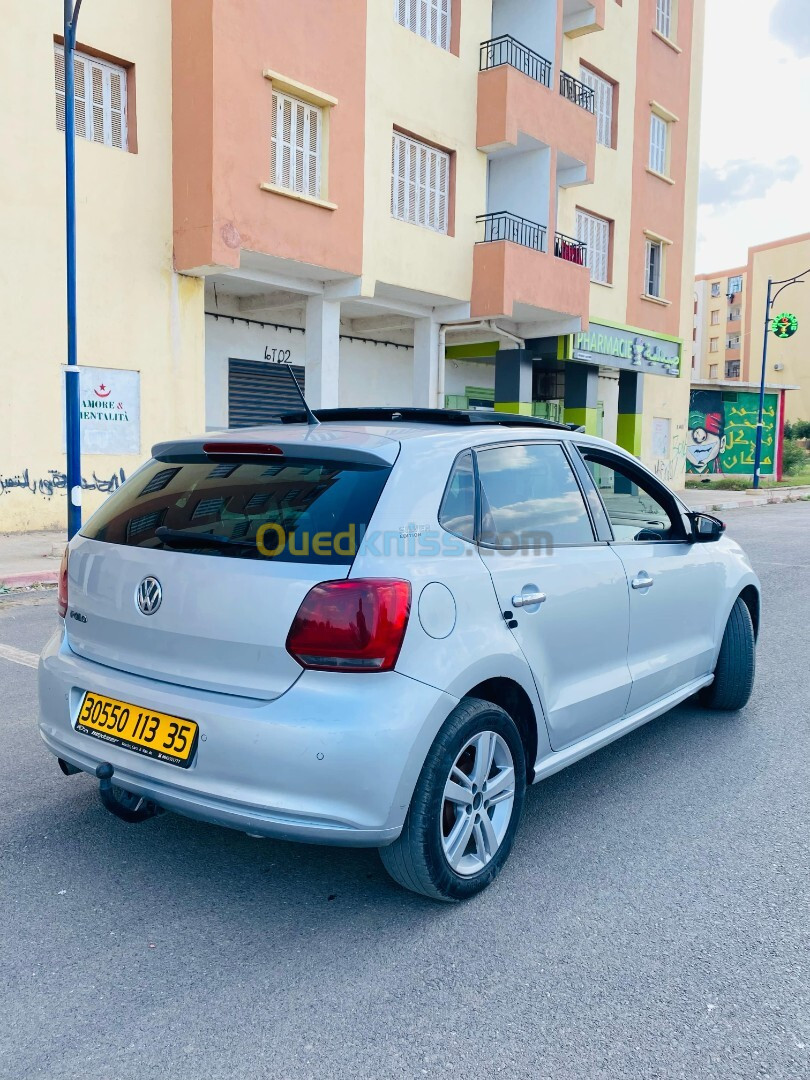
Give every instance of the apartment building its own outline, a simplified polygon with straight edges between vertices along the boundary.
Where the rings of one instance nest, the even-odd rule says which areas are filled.
[[[692,377],[688,441],[693,444],[695,429],[703,440],[701,417],[711,415],[718,430],[718,445],[711,464],[714,472],[749,474],[753,471],[755,431],[758,420],[768,281],[784,282],[810,269],[810,233],[749,247],[746,265],[697,276],[694,283]],[[810,289],[807,282],[789,286],[775,298],[767,323],[782,314],[794,314],[799,328],[782,337],[769,330],[763,431],[763,475],[781,477],[782,432],[785,421],[810,418],[810,351],[803,343],[810,324]],[[687,461],[687,471],[700,472],[702,461]]]
[[[680,354],[692,327],[692,279],[704,0],[344,0],[147,1],[137,9],[116,0],[83,9],[79,30],[85,94],[79,98],[79,198],[80,363],[87,367],[83,442],[89,508],[166,434],[264,422],[297,400],[286,364],[292,365],[312,405],[492,406],[573,421],[626,445],[675,484],[683,475],[688,379]],[[13,529],[59,523],[64,515],[60,382],[64,320],[58,27],[41,11],[24,13],[33,63],[15,50],[2,76],[36,100],[37,120],[14,120],[31,159],[11,178],[4,210],[23,252],[14,277],[39,281],[10,313],[16,353],[47,387],[35,426],[17,391],[3,408],[14,415],[15,435],[0,457],[0,524]],[[39,333],[28,334],[24,314],[29,308]]]

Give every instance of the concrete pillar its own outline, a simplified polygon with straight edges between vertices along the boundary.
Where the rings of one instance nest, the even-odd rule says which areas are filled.
[[[305,330],[306,398],[311,409],[338,407],[339,361],[339,343],[340,301],[326,301],[322,296],[311,296],[306,301]]]
[[[413,394],[413,406],[435,408],[437,404],[439,365],[439,324],[431,318],[417,318],[414,322]],[[444,402],[440,402],[440,407],[444,407]]]
[[[567,362],[565,366],[565,382],[564,421],[569,424],[574,424],[584,427],[588,434],[597,434],[598,368],[593,365]]]
[[[494,407],[497,411],[532,415],[532,383],[533,361],[526,349],[513,349],[499,350],[496,354],[495,383],[495,402]]]
[[[642,441],[643,385],[644,376],[636,371],[620,371],[616,443],[621,447],[638,457],[641,455]]]

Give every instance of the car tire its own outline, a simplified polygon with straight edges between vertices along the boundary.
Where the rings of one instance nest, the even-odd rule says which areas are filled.
[[[701,703],[712,709],[727,711],[738,711],[746,705],[752,692],[755,675],[755,636],[750,612],[744,601],[738,597],[733,607],[726,626],[714,674],[714,682],[700,693]]]
[[[501,871],[509,855],[522,812],[526,787],[526,764],[523,744],[515,723],[502,708],[484,700],[466,697],[453,710],[434,740],[420,774],[402,831],[392,844],[379,850],[383,865],[394,880],[407,889],[436,900],[455,902],[470,898],[488,886]]]

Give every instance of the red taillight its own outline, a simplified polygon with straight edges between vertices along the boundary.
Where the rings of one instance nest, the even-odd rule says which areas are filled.
[[[61,561],[58,580],[57,601],[58,615],[63,618],[66,617],[68,602],[68,548],[65,548]]]
[[[325,582],[313,587],[302,602],[288,635],[286,645],[288,651],[304,668],[362,672],[379,672],[393,669],[400,651],[410,612],[411,589],[408,581],[393,579],[357,579]]]

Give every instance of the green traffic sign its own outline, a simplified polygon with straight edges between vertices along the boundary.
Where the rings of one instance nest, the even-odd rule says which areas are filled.
[[[770,328],[774,335],[782,339],[786,339],[792,337],[798,329],[798,319],[793,313],[782,313],[776,317],[771,321]]]

